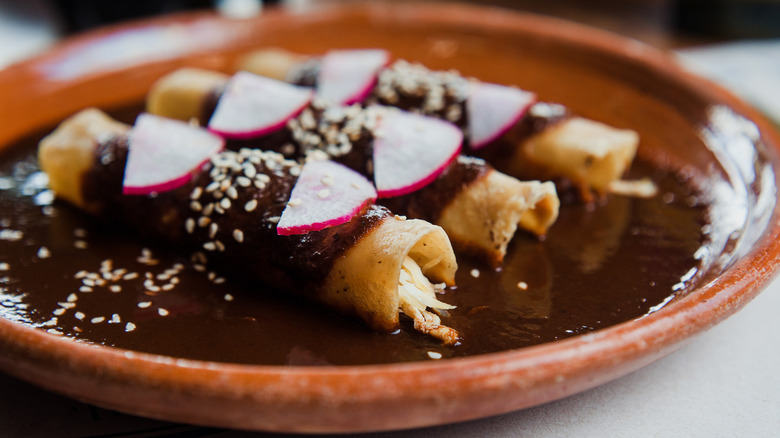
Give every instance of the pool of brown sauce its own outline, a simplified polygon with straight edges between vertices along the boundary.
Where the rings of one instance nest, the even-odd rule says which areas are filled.
[[[559,218],[544,241],[520,233],[513,241],[503,268],[494,271],[460,256],[456,287],[447,291],[444,300],[457,306],[444,321],[462,334],[462,345],[447,347],[414,332],[405,319],[402,329],[392,334],[375,334],[354,321],[263,287],[262,282],[242,282],[207,271],[197,271],[188,257],[96,221],[68,205],[55,201],[35,160],[36,144],[49,128],[5,149],[0,158],[0,316],[80,341],[184,358],[251,364],[331,365],[401,362],[474,355],[546,343],[586,333],[649,314],[690,287],[690,279],[699,267],[696,254],[706,241],[707,209],[686,180],[677,174],[637,161],[631,171],[631,178],[649,176],[661,187],[660,195],[648,200],[613,196],[597,206],[586,206],[564,195]],[[132,110],[114,114],[128,123],[133,120]]]

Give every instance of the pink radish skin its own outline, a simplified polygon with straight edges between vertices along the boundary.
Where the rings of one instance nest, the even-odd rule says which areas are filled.
[[[451,123],[435,118],[396,110],[381,108],[375,136],[373,154],[375,183],[379,197],[393,197],[413,192],[431,183],[457,156],[461,151],[463,135],[460,129]]]
[[[311,161],[304,165],[292,191],[290,199],[277,225],[277,234],[282,235],[303,234],[346,223],[362,210],[365,205],[376,201],[377,193],[370,181],[358,173],[340,164],[330,161]]]
[[[374,87],[379,71],[390,63],[390,53],[380,49],[367,49],[365,50],[334,50],[327,53],[321,60],[321,64],[318,80],[318,96],[340,105],[348,105],[363,101],[369,94]]]
[[[144,113],[139,115],[134,126],[129,133],[127,161],[123,183],[123,195],[143,195],[168,191],[179,187],[190,181],[193,175],[213,156],[225,148],[223,139],[203,129],[195,127],[183,122]]]
[[[238,72],[230,80],[223,95],[219,100],[208,125],[209,130],[226,138],[235,139],[255,138],[272,133],[284,127],[288,121],[302,111],[311,101],[314,94],[313,90],[245,72]]]
[[[477,150],[491,143],[500,137],[515,125],[536,100],[536,95],[516,88],[496,84],[472,82],[470,86],[467,102],[468,122],[468,129],[471,149]]]

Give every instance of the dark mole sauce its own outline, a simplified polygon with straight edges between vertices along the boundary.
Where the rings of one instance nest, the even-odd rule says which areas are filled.
[[[37,166],[35,154],[38,141],[50,128],[6,148],[0,157],[0,316],[80,341],[184,358],[251,364],[330,365],[382,363],[430,360],[427,352],[438,352],[445,358],[500,351],[549,342],[589,332],[646,315],[689,287],[685,276],[700,266],[694,255],[705,242],[702,229],[707,223],[707,208],[695,202],[698,195],[679,176],[641,161],[635,162],[630,177],[651,177],[659,186],[662,194],[648,200],[612,196],[596,206],[584,206],[563,190],[560,217],[543,241],[521,233],[514,238],[502,270],[493,270],[460,256],[456,287],[447,290],[442,299],[458,307],[442,320],[462,335],[461,345],[446,348],[432,339],[414,332],[405,318],[398,333],[376,334],[350,319],[271,290],[258,283],[243,283],[208,271],[198,272],[189,258],[119,230],[117,224],[101,223],[52,197]],[[121,279],[86,290],[84,280],[76,277],[80,271],[99,273],[104,261],[111,260],[111,270],[126,269]],[[113,113],[124,122],[132,122],[137,108]],[[149,275],[160,290],[152,293],[143,285]],[[170,270],[179,262],[183,267],[173,276]],[[163,290],[175,275],[179,282]]]

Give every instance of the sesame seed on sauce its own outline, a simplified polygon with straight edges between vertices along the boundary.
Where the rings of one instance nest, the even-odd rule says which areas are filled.
[[[238,229],[234,229],[233,233],[233,237],[236,242],[241,243],[243,242],[244,238],[244,234],[242,230]]]
[[[427,354],[429,358],[434,359],[440,359],[442,358],[442,354],[438,352],[430,351],[428,351]]]
[[[470,271],[470,275],[474,278],[478,278],[480,275],[480,271],[477,269],[473,269]]]
[[[231,294],[227,293],[229,294],[225,294],[223,298],[224,298],[225,301],[233,301],[234,299],[234,298]]]
[[[254,211],[258,205],[258,201],[256,199],[252,199],[246,203],[244,207],[245,211],[250,212]]]
[[[4,262],[0,263],[0,271],[7,271],[10,269],[10,265],[8,263]]]
[[[36,255],[40,259],[45,259],[51,257],[51,252],[47,247],[43,246],[41,247],[40,247]]]
[[[167,316],[169,315],[169,311],[166,309],[162,308],[158,308],[157,311],[157,313],[161,316]]]
[[[522,281],[520,281],[519,283],[518,281],[517,287],[522,290],[526,290],[528,289],[528,285],[526,282]]]
[[[125,326],[125,332],[131,332],[135,330],[136,329],[136,325],[134,323],[130,322],[128,322]]]
[[[84,240],[78,240],[74,241],[74,247],[78,249],[87,249],[88,247],[88,243]]]

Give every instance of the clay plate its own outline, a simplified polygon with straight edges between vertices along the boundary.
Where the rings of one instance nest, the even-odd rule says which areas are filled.
[[[320,367],[258,366],[193,361],[79,343],[0,318],[0,368],[45,388],[111,409],[166,420],[223,427],[292,432],[349,432],[397,429],[434,425],[500,414],[554,400],[618,378],[672,352],[693,337],[740,309],[767,284],[776,270],[779,251],[776,178],[780,140],[759,114],[715,85],[682,71],[669,56],[641,44],[566,22],[498,10],[463,6],[402,5],[332,6],[308,15],[287,15],[274,10],[249,21],[233,21],[206,14],[182,15],[109,28],[72,39],[46,54],[1,72],[0,145],[8,144],[30,132],[51,125],[85,106],[111,108],[141,101],[150,84],[161,75],[185,64],[229,71],[241,54],[255,47],[275,45],[302,52],[319,53],[334,47],[389,47],[398,57],[419,60],[434,68],[455,68],[484,80],[516,84],[535,91],[544,99],[565,103],[581,115],[638,130],[642,138],[641,155],[700,177],[725,208],[716,208],[712,223],[732,226],[695,289],[645,317],[578,337],[522,349],[459,359],[388,365]]]

